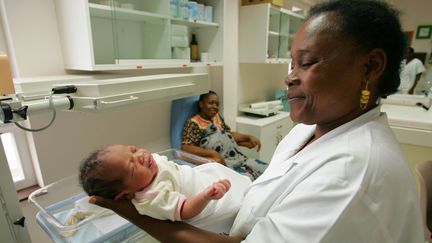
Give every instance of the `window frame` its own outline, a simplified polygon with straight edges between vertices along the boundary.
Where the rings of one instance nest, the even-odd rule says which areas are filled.
[[[37,185],[37,181],[33,163],[30,151],[26,132],[22,130],[17,127],[12,123],[5,124],[0,124],[0,134],[8,133],[12,134],[14,143],[13,146],[15,146],[19,160],[18,162],[20,163],[24,174],[24,179],[14,182],[16,190],[20,190],[26,188]],[[4,144],[2,149],[3,149],[5,154],[9,152],[4,150]],[[2,145],[4,142],[2,138]]]

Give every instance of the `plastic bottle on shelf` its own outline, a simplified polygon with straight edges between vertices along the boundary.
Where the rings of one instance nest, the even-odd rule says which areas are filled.
[[[191,57],[191,61],[194,62],[198,62],[199,60],[199,48],[197,40],[196,35],[195,33],[192,33],[192,36],[190,44]]]

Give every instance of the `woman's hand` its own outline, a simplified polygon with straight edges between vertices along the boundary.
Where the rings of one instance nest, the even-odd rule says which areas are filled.
[[[133,205],[130,200],[120,199],[122,200],[117,200],[109,199],[97,196],[90,196],[89,200],[89,203],[95,204],[102,207],[110,209],[118,214],[123,217],[128,218],[132,216],[130,215],[134,215],[138,214],[138,213]]]
[[[256,150],[259,151],[260,151],[261,147],[261,143],[259,139],[252,135],[248,135],[249,137],[249,142],[251,145],[252,146],[248,148],[255,148],[256,146]]]
[[[210,242],[233,243],[238,243],[243,239],[236,237],[232,237],[200,229],[182,222],[172,222],[168,220],[160,220],[149,217],[150,216],[141,215],[137,212],[130,200],[113,200],[91,195],[89,202],[96,205],[113,210],[115,212],[132,223],[139,227],[158,240],[162,242],[190,243],[199,242]]]
[[[193,154],[212,160],[223,165],[225,165],[224,158],[216,151],[211,149],[207,149],[192,145],[181,144],[181,150]]]
[[[221,165],[226,165],[224,159],[221,154],[220,155],[217,151],[213,150],[210,150],[209,148],[210,152],[210,156],[208,157],[206,157],[217,162],[218,163],[223,164]]]
[[[259,139],[252,135],[247,134],[243,134],[235,132],[232,132],[232,134],[235,140],[238,144],[240,146],[246,147],[250,149],[255,148],[256,148],[257,152],[259,152],[261,148],[261,143]]]

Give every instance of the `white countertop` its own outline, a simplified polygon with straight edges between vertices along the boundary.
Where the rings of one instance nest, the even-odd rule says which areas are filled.
[[[237,117],[236,120],[237,123],[241,123],[251,125],[262,127],[285,118],[290,119],[289,114],[289,112],[287,112],[279,111],[278,113],[272,116],[266,117],[251,116],[243,115]]]
[[[395,105],[385,104],[381,106],[381,111],[387,113],[390,125],[420,129],[431,130],[432,132],[432,108],[427,111],[419,106],[413,106]]]
[[[390,104],[382,104],[381,107],[381,111],[385,112],[387,115],[389,123],[395,134],[400,143],[424,146],[428,147],[432,147],[432,108],[427,111],[421,107],[415,106],[396,105]]]

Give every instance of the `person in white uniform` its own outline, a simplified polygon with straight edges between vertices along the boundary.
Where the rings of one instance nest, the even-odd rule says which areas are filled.
[[[298,123],[278,146],[266,171],[250,185],[229,235],[219,235],[182,223],[170,224],[136,215],[127,202],[116,202],[97,197],[90,198],[90,202],[112,209],[163,242],[231,242],[274,243],[285,242],[301,243],[322,242],[331,243],[348,242],[381,243],[385,242],[414,243],[423,241],[420,207],[415,178],[387,121],[386,114],[380,112],[378,99],[396,92],[400,82],[399,69],[404,50],[404,40],[397,12],[384,1],[366,0],[336,0],[318,4],[310,10],[309,15],[296,34],[291,48],[292,68],[285,81],[287,86],[291,120]]]
[[[145,149],[127,145],[111,145],[90,154],[82,163],[80,167],[80,183],[88,195],[97,195],[116,200],[125,199],[131,200],[138,213],[162,220],[185,221],[196,226],[220,233],[228,233],[234,220],[234,217],[240,206],[246,189],[251,183],[250,179],[218,163],[206,163],[198,166],[180,165],[172,161],[169,161],[167,157],[152,153]],[[232,187],[230,182],[235,183]]]
[[[405,54],[405,58],[402,62],[402,67],[400,76],[401,80],[400,86],[399,88],[399,92],[405,94],[413,94],[416,86],[422,74],[426,70],[422,62],[418,59],[414,57],[414,48],[408,48]]]

